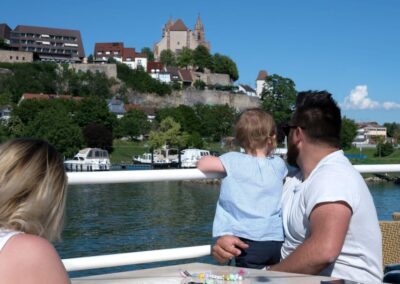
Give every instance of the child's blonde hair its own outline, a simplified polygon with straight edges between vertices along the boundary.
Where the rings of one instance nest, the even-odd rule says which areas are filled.
[[[252,109],[248,109],[242,112],[238,118],[235,127],[235,138],[239,145],[247,151],[254,154],[257,149],[261,149],[268,147],[267,155],[271,153],[277,146],[276,137],[276,125],[272,116],[268,113],[261,109],[257,108]],[[268,144],[270,144],[269,148]]]
[[[59,239],[63,223],[66,196],[67,178],[64,168],[62,159],[54,147],[45,141],[37,139],[28,139],[24,138],[11,140],[1,145],[0,146],[0,227],[24,232],[44,237],[50,240]]]

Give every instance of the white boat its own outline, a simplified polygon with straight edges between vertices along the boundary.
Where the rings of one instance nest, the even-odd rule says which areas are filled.
[[[108,153],[109,151],[98,148],[86,148],[81,150],[76,154],[72,160],[68,160],[64,161],[64,165],[67,171],[103,171],[110,170],[111,165]]]
[[[185,149],[181,151],[181,167],[184,168],[195,168],[197,164],[198,160],[199,160],[204,156],[210,155],[210,151],[206,150],[198,149]]]
[[[178,163],[178,150],[174,148],[169,148],[163,147],[165,148],[154,150],[153,155],[153,162],[152,159],[152,154],[150,153],[145,153],[141,155],[135,156],[133,158],[133,163],[138,164],[147,164],[152,165],[156,168],[169,167],[177,167]]]

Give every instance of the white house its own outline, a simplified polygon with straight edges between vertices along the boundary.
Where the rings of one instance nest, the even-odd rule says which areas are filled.
[[[238,87],[238,92],[242,93],[248,95],[246,96],[258,97],[255,90],[249,86],[244,84],[239,84]]]
[[[265,79],[268,75],[267,71],[263,70],[260,70],[256,80],[256,93],[258,97],[261,97],[261,94],[264,88],[267,84],[265,81]]]
[[[357,130],[357,134],[352,144],[355,146],[359,146],[369,144],[375,144],[380,141],[386,141],[387,137],[387,128],[383,126],[381,126],[375,123],[370,123],[368,124],[360,124],[358,129]]]

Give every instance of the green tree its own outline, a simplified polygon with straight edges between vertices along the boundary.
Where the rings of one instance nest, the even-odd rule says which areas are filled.
[[[384,157],[388,156],[394,152],[394,148],[392,144],[388,142],[379,142],[376,147],[376,149],[375,156],[380,157]]]
[[[111,131],[112,131],[117,122],[117,118],[114,114],[110,113],[106,102],[105,100],[97,97],[88,97],[81,100],[77,106],[77,109],[73,117],[75,122],[81,127],[83,128],[91,124],[101,124]]]
[[[199,79],[198,79],[194,82],[193,87],[194,85],[195,89],[200,90],[204,90],[206,86],[205,82]]]
[[[154,54],[152,50],[148,47],[144,47],[141,49],[141,53],[146,55],[148,61],[154,61]]]
[[[204,144],[204,142],[201,136],[198,132],[192,132],[189,137],[187,142],[187,146],[191,148],[203,148]]]
[[[12,102],[17,103],[23,93],[38,93],[55,94],[57,90],[57,79],[58,81],[57,67],[57,63],[46,63],[39,62],[35,63],[17,63],[13,64],[9,63],[0,63],[0,68],[10,69],[12,73],[2,78],[0,86],[0,93],[10,92],[12,95]]]
[[[227,56],[226,56],[216,53],[213,57],[213,61],[214,65],[213,70],[216,73],[227,74],[230,76],[231,80],[236,81],[239,77],[239,75],[237,67],[235,62]]]
[[[398,124],[394,122],[390,123],[384,123],[383,126],[386,127],[387,131],[387,136],[390,137],[395,138],[396,131],[398,132],[400,129],[400,124]]]
[[[112,152],[113,148],[112,146],[113,144],[113,134],[108,128],[101,124],[89,124],[83,128],[83,136],[87,147],[96,148],[106,149],[107,151]]]
[[[183,47],[181,51],[177,56],[177,65],[180,67],[188,68],[188,67],[193,65],[193,51],[190,49],[186,47]]]
[[[201,123],[200,125],[199,132],[202,136],[216,142],[227,136],[232,136],[234,122],[236,115],[235,109],[226,105],[213,105],[215,106],[197,104],[195,107],[195,111]]]
[[[194,64],[200,72],[204,71],[205,67],[211,70],[213,69],[213,59],[208,49],[202,45],[200,45],[196,47],[196,48],[193,52],[193,62]]]
[[[132,141],[137,139],[140,135],[145,135],[149,132],[151,125],[147,118],[147,116],[145,112],[141,110],[134,109],[129,111],[119,120],[118,125],[118,135],[122,137],[126,136],[130,138]]]
[[[171,117],[168,117],[161,122],[157,131],[150,131],[149,138],[149,142],[152,148],[159,148],[165,145],[168,147],[181,147],[188,144],[187,143],[189,136],[186,132],[182,132],[180,124],[174,121]]]
[[[55,146],[57,150],[65,156],[70,157],[74,155],[83,145],[83,139],[80,127],[74,123],[70,115],[65,109],[59,107],[57,108],[43,109],[33,120],[29,122],[24,131],[24,136],[45,139]]]
[[[93,55],[91,54],[90,54],[87,59],[88,63],[93,63],[94,61]]]
[[[295,87],[295,83],[291,79],[282,77],[278,75],[274,74],[274,75],[266,77],[266,86],[263,91],[261,95],[262,103],[262,108],[266,111],[272,114],[277,124],[286,123],[290,120],[295,104],[297,93]]]
[[[161,50],[160,57],[160,62],[165,66],[176,66],[176,59],[175,55],[171,50],[167,49],[162,51]]]
[[[10,48],[9,44],[6,43],[5,40],[0,38],[0,51],[1,49],[5,50],[9,50]]]
[[[181,105],[176,107],[165,108],[161,109],[156,112],[156,121],[160,123],[160,122],[168,117],[170,117],[176,122],[180,124],[183,131],[190,133],[195,132],[199,132],[201,123],[194,109],[194,108],[185,105]]]
[[[342,118],[341,137],[341,146],[343,149],[347,149],[351,148],[352,143],[357,134],[357,126],[354,120],[349,119],[345,117]]]
[[[118,78],[126,84],[126,86],[131,88],[140,92],[149,93],[156,93],[159,95],[171,94],[171,87],[168,85],[152,78],[148,73],[141,70],[134,70],[130,69],[127,65],[118,63],[117,66],[117,74]]]

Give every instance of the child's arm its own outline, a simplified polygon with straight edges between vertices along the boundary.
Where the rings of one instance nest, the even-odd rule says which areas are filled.
[[[224,173],[226,172],[221,161],[218,157],[212,156],[203,156],[197,163],[197,168],[203,172],[213,172]]]

